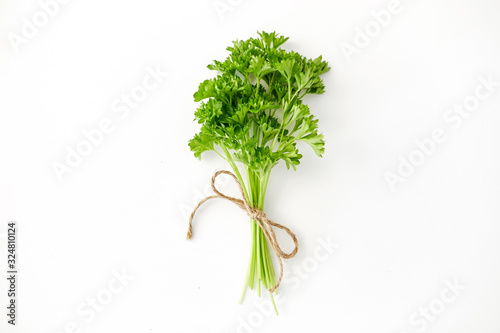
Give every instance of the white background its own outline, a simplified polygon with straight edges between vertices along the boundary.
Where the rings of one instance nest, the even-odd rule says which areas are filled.
[[[471,99],[482,77],[500,81],[500,2],[496,0],[457,1],[403,0],[388,24],[377,31],[349,57],[342,50],[342,45],[354,45],[359,29],[378,26],[371,13],[387,9],[388,1],[149,1],[68,1],[47,22],[39,21],[37,31],[14,48],[13,34],[21,37],[24,25],[42,12],[40,2],[10,0],[0,3],[0,157],[0,270],[6,272],[6,225],[9,220],[19,221],[18,326],[6,325],[6,280],[0,272],[0,332],[337,332],[342,333],[381,332],[500,333],[500,214],[499,131],[500,90],[499,86],[460,124],[443,119],[452,106]],[[290,227],[299,236],[300,252],[286,263],[288,280],[280,286],[279,318],[270,313],[253,291],[238,305],[251,247],[248,219],[238,208],[225,201],[209,202],[196,217],[193,240],[185,241],[187,211],[204,195],[213,171],[229,168],[221,159],[207,153],[201,162],[194,158],[186,143],[200,127],[192,121],[195,107],[192,96],[201,81],[215,75],[205,67],[214,59],[224,60],[231,41],[256,36],[256,30],[274,31],[292,38],[285,46],[312,58],[322,54],[333,69],[324,76],[326,94],[306,98],[327,141],[325,157],[319,160],[306,145],[300,147],[305,155],[296,173],[280,165],[273,171],[266,200],[266,213],[274,220]],[[82,162],[59,180],[53,168],[53,162],[65,163],[68,146],[74,148],[85,139],[81,131],[96,129],[103,118],[110,119],[114,127]],[[427,140],[438,127],[445,131],[446,139],[392,191],[384,175],[388,172],[397,173],[401,158],[418,157],[416,140]],[[113,111],[113,104],[141,84],[149,69],[157,67],[170,75],[125,117]],[[314,252],[329,236],[339,246],[319,263]],[[113,273],[125,271],[132,279],[118,292],[110,295],[108,284],[116,286]],[[89,302],[98,295],[106,304],[91,316]],[[466,287],[454,294],[448,289],[446,280]],[[419,313],[431,305],[430,320]],[[226,184],[224,191],[236,194],[234,186]]]

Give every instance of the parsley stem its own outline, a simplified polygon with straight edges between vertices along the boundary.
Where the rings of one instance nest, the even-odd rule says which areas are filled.
[[[251,220],[251,229],[252,241],[251,256],[248,268],[245,286],[247,286],[252,290],[257,282],[257,291],[259,296],[261,296],[261,285],[268,289],[274,286],[276,280],[274,268],[272,262],[268,244],[262,229],[255,220]],[[247,187],[249,196],[247,198],[251,206],[263,209],[265,195],[269,178],[270,172],[262,174],[253,171],[248,167],[246,167],[247,179]],[[246,287],[241,296],[241,301],[244,297]],[[272,301],[277,314],[276,306],[273,298]]]

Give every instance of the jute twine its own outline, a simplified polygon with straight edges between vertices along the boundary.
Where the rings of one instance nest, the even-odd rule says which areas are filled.
[[[215,173],[212,178],[211,183],[212,190],[217,194],[208,196],[199,202],[198,204],[194,209],[189,220],[189,226],[187,234],[187,239],[192,238],[192,226],[194,215],[200,206],[210,199],[219,198],[227,200],[235,204],[247,213],[247,214],[251,219],[256,221],[262,230],[267,240],[270,244],[278,260],[280,267],[280,274],[278,280],[274,286],[268,290],[272,293],[279,285],[283,276],[283,260],[294,257],[298,251],[298,242],[294,233],[288,228],[272,221],[267,218],[265,213],[261,209],[252,207],[249,205],[240,182],[234,174],[228,171],[222,170]],[[243,199],[239,199],[225,195],[217,190],[215,183],[216,178],[221,174],[225,174],[230,176],[235,180]],[[289,253],[284,252],[279,245],[274,231],[271,227],[275,227],[286,231],[293,241],[295,246],[293,251]]]

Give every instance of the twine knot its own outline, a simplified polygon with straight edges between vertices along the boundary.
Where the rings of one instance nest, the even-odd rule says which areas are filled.
[[[265,218],[266,218],[266,214],[261,210],[257,208],[251,208],[251,212],[247,215],[252,219],[257,220],[261,220]]]
[[[291,258],[298,252],[298,242],[296,236],[291,230],[284,226],[267,219],[266,214],[261,209],[250,206],[246,198],[241,184],[235,175],[228,171],[222,170],[215,173],[212,178],[211,183],[212,190],[214,191],[215,195],[209,196],[200,201],[193,211],[190,217],[187,235],[187,239],[192,238],[192,224],[195,213],[202,204],[211,199],[220,198],[231,201],[245,211],[250,218],[256,221],[259,226],[262,230],[266,238],[278,259],[280,267],[280,273],[277,283],[268,291],[274,292],[281,282],[283,275],[283,260]],[[218,191],[215,185],[215,179],[221,174],[225,174],[230,176],[235,180],[243,199],[238,199],[233,197],[227,196]],[[289,253],[284,252],[279,245],[274,231],[272,227],[275,227],[286,231],[293,241],[295,246],[293,251]]]

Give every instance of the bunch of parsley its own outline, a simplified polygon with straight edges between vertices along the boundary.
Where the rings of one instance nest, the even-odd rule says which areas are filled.
[[[195,118],[201,125],[200,131],[189,142],[189,147],[199,159],[204,151],[213,151],[229,163],[242,186],[246,197],[251,206],[263,209],[266,190],[272,168],[282,160],[288,168],[295,169],[302,157],[296,145],[299,140],[308,144],[319,157],[324,153],[324,144],[323,135],[318,133],[317,119],[311,114],[308,106],[303,103],[303,97],[308,94],[323,94],[324,85],[320,76],[331,69],[321,56],[315,59],[308,59],[293,51],[286,51],[280,47],[289,39],[274,33],[258,32],[259,38],[251,38],[245,41],[235,40],[232,46],[228,47],[229,55],[223,62],[215,61],[207,67],[218,72],[217,77],[203,81],[194,95],[195,102],[202,101],[195,113]],[[245,285],[252,289],[258,284],[259,296],[261,283],[266,289],[273,288],[276,280],[267,242],[260,227],[252,219],[252,244],[251,257]],[[246,176],[245,182],[237,165],[244,168]]]

